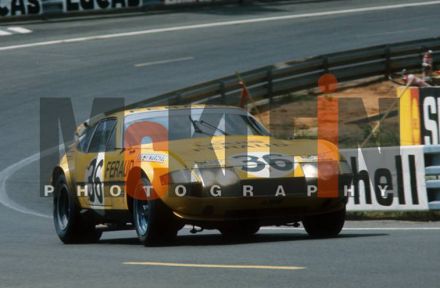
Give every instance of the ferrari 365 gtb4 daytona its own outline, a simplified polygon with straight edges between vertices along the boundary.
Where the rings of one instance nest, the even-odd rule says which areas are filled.
[[[54,188],[54,222],[57,234],[64,243],[93,242],[99,239],[103,230],[125,229],[134,227],[141,242],[147,245],[155,245],[173,240],[184,225],[191,225],[206,229],[218,229],[226,237],[248,237],[256,233],[262,225],[296,225],[301,221],[311,237],[329,237],[338,235],[344,225],[346,198],[342,187],[350,181],[351,171],[334,144],[323,140],[283,140],[272,138],[265,128],[250,114],[239,108],[224,106],[168,106],[164,107],[142,108],[101,114],[80,125],[76,132],[76,141],[65,154],[52,172],[52,184]],[[333,196],[328,197],[330,189],[337,189]]]

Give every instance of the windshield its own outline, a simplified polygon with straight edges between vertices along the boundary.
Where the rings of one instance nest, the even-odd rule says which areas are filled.
[[[226,110],[214,109],[186,109],[188,110],[164,111],[159,111],[139,113],[127,116],[125,122],[125,131],[136,126],[141,127],[143,122],[146,126],[151,127],[147,133],[143,133],[149,135],[153,134],[163,127],[165,127],[168,141],[192,138],[217,136],[224,135],[269,135],[266,129],[251,116],[238,109],[230,109]],[[142,138],[142,144],[147,144],[152,142],[151,138],[147,136]]]

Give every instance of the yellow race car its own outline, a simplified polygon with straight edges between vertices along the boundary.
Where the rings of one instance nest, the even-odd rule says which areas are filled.
[[[143,108],[105,113],[88,120],[77,128],[75,141],[53,170],[51,182],[54,187],[53,217],[56,232],[63,243],[93,242],[99,240],[103,231],[134,228],[141,242],[146,245],[154,245],[172,241],[184,225],[192,225],[195,232],[204,229],[218,229],[226,237],[248,237],[256,233],[262,225],[297,225],[300,220],[311,237],[329,237],[338,235],[344,224],[347,198],[344,194],[344,185],[348,185],[351,180],[351,169],[340,156],[336,146],[324,140],[276,140],[254,116],[239,108],[226,106],[192,106]]]

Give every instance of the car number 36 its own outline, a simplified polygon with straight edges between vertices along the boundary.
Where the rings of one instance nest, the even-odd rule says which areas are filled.
[[[293,156],[285,155],[277,153],[268,154],[266,153],[253,152],[254,153],[235,155],[231,157],[231,159],[234,165],[241,166],[241,170],[242,170],[260,177],[274,176],[278,177],[282,175],[287,174],[293,171],[295,167],[294,158]]]

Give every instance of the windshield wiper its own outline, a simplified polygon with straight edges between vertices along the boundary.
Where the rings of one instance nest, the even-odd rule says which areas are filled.
[[[215,130],[220,132],[221,133],[226,136],[230,134],[227,133],[223,130],[203,120],[201,120],[197,122],[199,123],[206,126],[211,128]]]
[[[211,136],[212,135],[202,130],[199,126],[199,122],[195,120],[190,116],[188,116],[194,128],[194,131],[197,133],[209,135]]]

